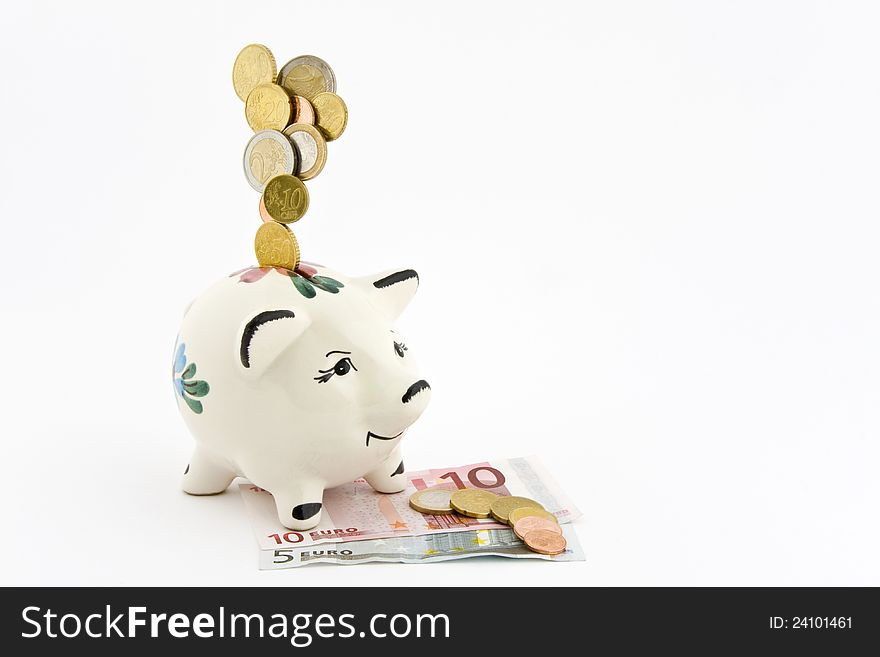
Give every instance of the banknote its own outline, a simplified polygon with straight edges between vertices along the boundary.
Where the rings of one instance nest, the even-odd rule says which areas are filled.
[[[539,559],[553,561],[584,561],[585,557],[572,526],[568,524],[562,528],[568,545],[565,552],[555,556],[539,554],[531,551],[516,537],[511,529],[484,529],[455,532],[443,532],[412,536],[362,540],[308,547],[291,547],[260,551],[260,570],[294,568],[315,563],[350,564],[374,562],[427,563],[483,556],[495,556],[519,559]]]
[[[481,488],[502,495],[524,496],[538,501],[562,523],[570,522],[581,514],[553,480],[536,457],[532,457],[494,460],[457,467],[412,471],[407,473],[408,483],[406,490],[396,494],[382,494],[375,492],[363,479],[324,492],[322,520],[313,530],[291,531],[282,526],[277,518],[274,503],[270,493],[250,484],[241,484],[240,488],[261,550],[296,547],[305,548],[324,543],[406,537],[430,534],[465,532],[483,529],[504,529],[508,527],[491,519],[476,519],[457,515],[423,515],[410,507],[408,501],[413,492],[432,486],[446,486],[453,490],[468,487]]]

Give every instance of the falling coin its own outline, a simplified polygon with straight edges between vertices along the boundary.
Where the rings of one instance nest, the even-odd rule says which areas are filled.
[[[409,502],[410,506],[421,513],[442,515],[447,514],[451,514],[453,510],[450,504],[450,496],[453,491],[449,489],[438,487],[434,487],[418,491],[409,498]]]
[[[290,141],[284,134],[275,130],[263,130],[253,135],[246,147],[243,160],[244,172],[249,183],[257,192],[262,192],[267,181],[273,177],[284,173],[293,174],[297,167],[297,153]]]
[[[489,517],[492,502],[499,497],[495,494],[485,490],[472,488],[467,488],[453,492],[450,498],[450,504],[455,511],[466,516],[476,518],[485,518]]]
[[[524,540],[527,535],[531,532],[539,529],[549,531],[557,534],[562,535],[562,528],[556,522],[535,516],[528,516],[519,520],[513,527],[515,533],[519,538]]]
[[[326,161],[327,153],[326,141],[316,128],[307,124],[296,123],[284,129],[283,133],[290,141],[297,152],[299,166],[295,175],[302,180],[309,180],[317,176],[323,168]]]
[[[261,194],[259,202],[259,213],[261,218],[263,222],[268,222],[273,221],[271,217],[266,210],[262,195]]]
[[[302,96],[296,95],[292,95],[291,100],[293,111],[291,124],[301,123],[313,125],[315,121],[315,112],[309,100]]]
[[[244,102],[253,89],[260,84],[273,82],[276,75],[276,62],[270,50],[265,46],[258,44],[250,44],[241,50],[237,56],[233,68],[233,83],[236,94]]]
[[[298,243],[292,231],[286,226],[273,221],[261,224],[257,231],[254,244],[256,256],[260,267],[280,267],[291,271],[295,270],[299,263],[300,255]]]
[[[537,529],[528,533],[523,539],[527,547],[531,550],[540,554],[553,555],[559,554],[565,551],[567,544],[565,538],[561,535],[548,530],[541,529]]]
[[[336,80],[334,72],[325,61],[315,56],[304,55],[295,58],[286,63],[281,69],[278,75],[278,83],[282,86],[292,95],[301,95],[310,100],[318,94],[327,91],[336,92]]]
[[[267,212],[273,220],[284,224],[296,222],[306,213],[309,203],[309,197],[307,189],[301,180],[290,174],[282,174],[272,178],[266,183],[263,193],[264,204]]]
[[[332,141],[340,137],[346,128],[348,116],[347,108],[342,98],[331,92],[324,92],[314,96],[311,100],[315,113],[315,124],[325,137],[327,141]]]
[[[532,516],[543,518],[558,523],[557,517],[545,510],[534,507],[520,507],[509,512],[508,523],[513,527],[521,518]]]
[[[272,83],[264,83],[257,86],[248,94],[245,104],[246,119],[250,127],[255,131],[271,129],[281,131],[289,124],[292,111],[291,100],[284,88]]]
[[[529,507],[543,510],[543,506],[531,499],[523,497],[511,496],[502,496],[495,500],[491,506],[491,514],[494,519],[501,523],[507,524],[510,512],[517,508],[524,507]]]

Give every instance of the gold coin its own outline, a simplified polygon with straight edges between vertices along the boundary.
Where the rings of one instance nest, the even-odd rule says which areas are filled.
[[[272,178],[266,183],[263,193],[264,204],[267,212],[274,221],[286,224],[296,222],[306,213],[309,203],[308,191],[302,181],[292,175],[282,174]]]
[[[236,94],[244,102],[253,89],[260,84],[273,82],[276,75],[276,62],[270,50],[261,44],[250,44],[241,50],[237,56],[233,68],[233,83]]]
[[[315,66],[303,63],[290,67],[286,66],[282,68],[282,74],[277,81],[292,95],[300,95],[310,100],[317,95],[327,90],[327,85],[325,77],[321,71]]]
[[[260,267],[278,267],[294,271],[299,263],[300,255],[298,243],[292,231],[285,225],[273,221],[261,224],[257,231],[254,244],[256,256]]]
[[[558,523],[557,518],[552,514],[540,508],[534,507],[519,507],[509,512],[508,519],[508,524],[514,526],[521,519],[529,516],[533,516],[547,519]]]
[[[245,105],[246,119],[249,125],[255,132],[270,129],[281,131],[289,124],[292,112],[291,101],[284,89],[274,83],[264,83],[257,86],[248,94]]]
[[[537,508],[543,510],[543,507],[537,502],[529,498],[513,496],[501,496],[492,503],[490,511],[493,518],[497,521],[501,523],[507,524],[509,513],[516,508],[526,507]]]
[[[450,496],[453,491],[449,489],[440,487],[433,487],[418,491],[409,498],[409,502],[410,506],[421,513],[442,515],[452,513],[452,508],[450,504]]]
[[[325,164],[327,156],[327,148],[326,141],[318,130],[311,125],[298,123],[294,123],[286,128],[283,133],[291,142],[297,154],[298,166],[296,176],[302,180],[309,180],[317,176],[322,170]]]
[[[527,547],[534,552],[542,554],[551,555],[559,554],[565,551],[567,543],[563,536],[552,531],[541,529],[537,529],[527,533],[523,539]]]
[[[553,532],[562,536],[563,531],[561,527],[555,522],[547,519],[535,516],[527,516],[522,518],[513,526],[514,532],[519,538],[524,540],[525,536],[535,530],[540,529]]]
[[[310,99],[315,112],[315,124],[329,142],[340,137],[346,128],[348,116],[347,108],[343,100],[333,92],[322,92]]]
[[[452,493],[450,499],[450,503],[454,511],[466,516],[476,518],[487,518],[490,514],[491,505],[498,497],[497,495],[485,490],[473,488],[466,488]]]

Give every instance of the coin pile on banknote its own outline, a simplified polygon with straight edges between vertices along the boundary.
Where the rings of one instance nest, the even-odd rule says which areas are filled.
[[[536,501],[526,497],[501,495],[480,488],[467,488],[454,490],[441,485],[417,491],[410,496],[409,503],[412,508],[421,513],[431,515],[450,515],[457,514],[472,518],[493,518],[496,522],[509,525],[517,536],[533,552],[548,555],[563,554],[567,544],[557,518]]]
[[[240,50],[233,67],[233,83],[236,94],[245,104],[245,119],[254,132],[245,149],[243,163],[246,180],[260,194],[259,214],[263,222],[256,233],[255,250],[260,267],[272,266],[295,270],[299,262],[299,245],[288,225],[301,219],[309,208],[309,194],[304,182],[317,176],[323,169],[327,156],[327,143],[340,137],[346,128],[348,116],[346,104],[336,93],[335,73],[326,62],[312,55],[297,56],[278,70],[275,58],[269,49],[259,44],[251,44]]]

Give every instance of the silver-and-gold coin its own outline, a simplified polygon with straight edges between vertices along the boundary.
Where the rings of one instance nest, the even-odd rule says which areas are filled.
[[[286,89],[290,95],[300,95],[310,100],[316,95],[323,92],[336,92],[336,80],[334,72],[324,60],[311,55],[304,55],[295,58],[286,63],[279,72],[277,77],[278,83]]]
[[[327,147],[325,139],[316,128],[308,124],[295,123],[284,129],[283,134],[289,139],[297,153],[298,165],[295,175],[302,180],[309,180],[317,176],[324,167],[327,156]]]
[[[447,515],[453,512],[450,502],[450,498],[453,491],[449,489],[441,487],[433,487],[415,492],[409,499],[410,506],[421,513],[428,514],[443,515]]]
[[[249,141],[244,152],[243,165],[246,178],[251,186],[258,192],[262,192],[267,181],[273,177],[282,174],[292,174],[297,170],[298,156],[296,150],[288,137],[275,130],[264,130],[256,133]]]

